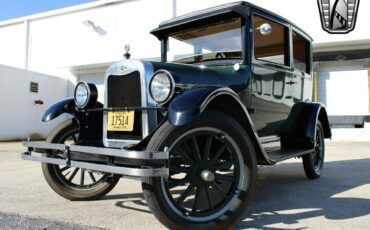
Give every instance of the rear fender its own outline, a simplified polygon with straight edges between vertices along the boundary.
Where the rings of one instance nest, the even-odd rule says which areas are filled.
[[[312,138],[313,136],[313,140],[315,140],[316,130],[317,121],[320,121],[321,124],[323,129],[325,139],[326,138],[331,138],[332,135],[329,121],[327,113],[325,108],[323,104],[319,103],[311,103],[312,108],[312,112],[310,121],[308,125],[306,133],[306,137]]]
[[[322,126],[325,138],[331,138],[331,131],[329,122],[326,110],[324,106],[320,103],[298,102],[293,107],[287,119],[282,126],[278,129],[277,133],[282,139],[282,145],[287,148],[292,147],[302,147],[303,145],[310,148],[313,148],[313,144],[316,137],[317,122],[320,121]]]

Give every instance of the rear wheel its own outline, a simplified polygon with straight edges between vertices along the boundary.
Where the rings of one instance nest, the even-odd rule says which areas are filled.
[[[315,179],[320,177],[323,167],[324,163],[325,151],[325,146],[323,129],[321,124],[320,121],[317,122],[316,133],[314,151],[311,153],[303,156],[302,158],[304,169],[306,176],[310,179]]]
[[[57,193],[63,197],[70,200],[90,200],[97,199],[103,196],[113,189],[119,180],[119,177],[108,173],[104,173],[68,166],[57,165],[42,163],[42,168],[44,176],[50,187]],[[68,120],[59,126],[51,133],[46,142],[65,144],[72,144],[77,142],[79,129],[78,125],[70,120]],[[64,153],[60,153],[61,159]],[[56,153],[57,157],[58,153]]]
[[[147,203],[157,219],[170,229],[226,229],[237,224],[246,207],[254,191],[256,175],[256,167],[255,150],[246,132],[236,121],[222,113],[214,112],[205,112],[202,116],[194,120],[191,124],[184,126],[174,126],[167,122],[160,128],[152,138],[147,148],[150,151],[159,151],[168,146],[170,150],[170,174],[169,178],[159,177],[153,177],[143,178],[142,186]]]

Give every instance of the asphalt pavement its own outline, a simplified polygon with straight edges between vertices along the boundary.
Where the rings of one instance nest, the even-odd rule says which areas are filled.
[[[317,180],[307,180],[300,159],[293,159],[275,166],[259,168],[257,193],[243,216],[243,220],[239,224],[238,229],[370,229],[370,142],[328,142],[326,144],[326,160],[322,177]],[[84,202],[71,202],[60,197],[49,188],[43,177],[39,163],[24,161],[20,159],[20,153],[24,150],[17,141],[12,143],[0,143],[0,229],[165,229],[162,225],[157,221],[148,208],[142,195],[140,181],[123,178],[115,189],[101,200]]]

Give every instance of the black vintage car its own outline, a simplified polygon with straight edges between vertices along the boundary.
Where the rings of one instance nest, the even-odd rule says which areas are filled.
[[[148,205],[158,220],[171,229],[226,229],[237,224],[253,195],[256,185],[257,165],[273,165],[284,160],[296,157],[302,158],[305,172],[308,178],[313,179],[320,177],[324,162],[324,139],[332,136],[325,109],[321,104],[312,102],[312,39],[294,24],[277,15],[246,2],[237,2],[192,13],[163,22],[151,33],[161,41],[161,63],[128,59],[119,61],[108,68],[105,78],[104,104],[97,102],[97,87],[84,81],[77,84],[74,97],[57,102],[46,111],[42,121],[47,122],[64,113],[71,114],[73,118],[62,123],[52,131],[46,143],[24,142],[29,150],[21,155],[23,159],[42,162],[42,169],[47,182],[56,193],[69,200],[91,200],[104,196],[116,185],[121,175],[141,177],[143,192]]]

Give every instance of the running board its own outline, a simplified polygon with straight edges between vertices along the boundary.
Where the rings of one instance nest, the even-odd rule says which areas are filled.
[[[312,149],[282,149],[284,150],[273,151],[268,153],[268,155],[272,161],[276,162],[275,163],[290,159],[291,158],[298,157],[308,154],[315,151]]]

